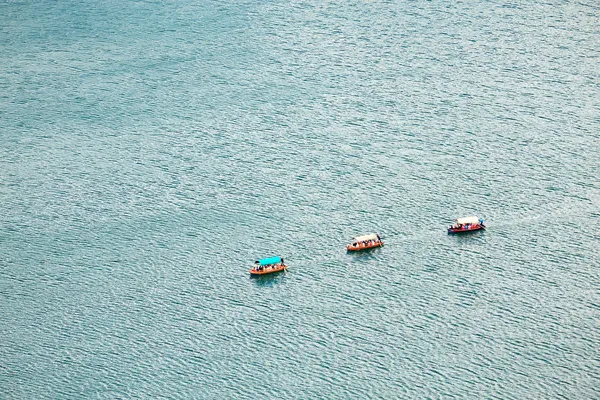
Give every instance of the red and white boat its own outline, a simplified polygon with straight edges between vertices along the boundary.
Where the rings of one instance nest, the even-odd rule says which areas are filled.
[[[356,251],[374,248],[377,247],[382,247],[384,244],[379,235],[377,234],[371,234],[369,235],[360,236],[353,238],[351,243],[346,246],[348,251]]]
[[[455,220],[455,221],[448,229],[448,233],[451,234],[481,230],[486,228],[483,219],[475,216],[460,218]]]

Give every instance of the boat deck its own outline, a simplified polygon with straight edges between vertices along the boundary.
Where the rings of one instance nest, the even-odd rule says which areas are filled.
[[[249,271],[250,274],[256,276],[274,273],[284,271],[287,269],[287,265],[281,265],[267,266],[258,269],[254,268]]]
[[[485,225],[478,225],[476,226],[472,226],[468,228],[451,228],[453,227],[448,228],[448,233],[451,234],[467,232],[471,232],[480,230],[485,229]]]
[[[379,247],[381,247],[385,244],[381,241],[378,241],[373,243],[367,244],[360,244],[354,245],[350,244],[346,247],[348,251],[357,251],[369,249]]]

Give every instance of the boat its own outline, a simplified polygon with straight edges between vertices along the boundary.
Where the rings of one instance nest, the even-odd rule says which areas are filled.
[[[351,243],[346,246],[348,251],[358,251],[373,248],[380,247],[385,245],[378,234],[370,234],[368,235],[360,236],[353,238]]]
[[[486,227],[484,223],[483,219],[475,216],[459,218],[448,228],[448,233],[451,234],[466,232],[470,232],[485,229]]]
[[[254,268],[249,271],[252,276],[256,276],[274,273],[284,271],[287,269],[287,265],[284,264],[284,259],[278,256],[274,256],[276,257],[272,257],[261,259],[255,262]]]

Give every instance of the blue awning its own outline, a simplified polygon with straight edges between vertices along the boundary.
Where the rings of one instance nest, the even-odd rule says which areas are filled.
[[[265,258],[258,261],[261,266],[274,264],[278,263],[282,261],[281,258],[277,256],[278,257],[275,257]]]

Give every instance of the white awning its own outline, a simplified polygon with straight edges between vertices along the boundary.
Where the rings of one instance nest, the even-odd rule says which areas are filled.
[[[456,219],[456,223],[459,224],[463,225],[468,224],[479,224],[479,218],[475,216],[469,216],[471,217],[467,217]]]
[[[377,235],[375,234],[370,234],[368,235],[360,236],[353,238],[353,243],[372,240],[378,240]]]

